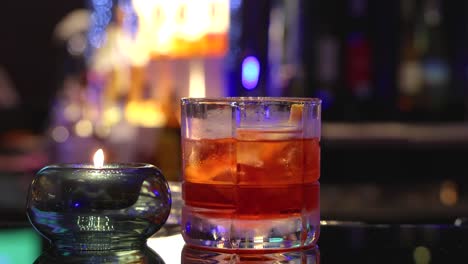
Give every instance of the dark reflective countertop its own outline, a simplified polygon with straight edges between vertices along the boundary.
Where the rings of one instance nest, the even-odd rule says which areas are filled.
[[[386,184],[323,184],[321,191],[321,207],[322,219],[345,219],[349,221],[321,221],[321,232],[317,248],[303,251],[269,254],[229,254],[192,249],[185,246],[177,225],[166,225],[146,242],[148,247],[117,252],[113,251],[80,253],[60,254],[48,250],[49,244],[40,238],[27,221],[23,208],[18,207],[14,210],[1,209],[0,228],[0,264],[35,263],[166,263],[170,264],[189,263],[358,263],[465,263],[468,258],[468,220],[459,216],[467,216],[468,198],[465,185],[448,182],[442,182],[438,184],[410,184],[406,185]],[[171,186],[174,210],[167,223],[176,223],[180,212],[180,186]],[[13,196],[11,201],[21,202]]]
[[[309,263],[440,263],[465,263],[468,258],[468,218],[458,218],[468,214],[468,198],[465,185],[452,182],[442,182],[430,184],[339,184],[326,183],[321,186],[321,211],[323,219],[345,219],[349,221],[321,221],[321,232],[317,248],[303,251],[269,254],[230,254],[193,249],[185,246],[177,225],[166,225],[147,242],[147,247],[117,252],[113,251],[80,253],[60,254],[48,250],[48,243],[40,238],[25,218],[24,209],[19,206],[14,210],[1,209],[0,228],[0,264],[32,263],[35,259],[37,263],[166,263],[171,264],[186,263]],[[171,185],[174,209],[180,208],[180,188]],[[167,222],[177,222],[179,211],[175,210]],[[24,198],[21,202],[12,196],[12,200],[24,205]],[[366,222],[358,222],[363,218]]]
[[[367,224],[351,222],[339,222],[327,221],[322,228],[322,233],[319,242],[322,263],[343,263],[342,260],[348,260],[349,263],[459,263],[461,259],[468,255],[468,229],[463,219],[459,219],[456,225],[422,224],[415,225],[411,224]]]
[[[190,248],[185,245],[177,227],[164,228],[147,241],[147,246],[143,248],[123,251],[89,252],[85,254],[76,253],[60,254],[46,250],[37,258],[35,263],[165,263],[169,264],[186,263],[256,263],[305,263],[309,264],[322,263],[434,263],[465,263],[468,258],[468,227],[465,219],[458,219],[455,224],[369,224],[357,222],[322,221],[321,232],[318,247],[306,250],[270,253],[249,254],[235,253],[231,254]]]

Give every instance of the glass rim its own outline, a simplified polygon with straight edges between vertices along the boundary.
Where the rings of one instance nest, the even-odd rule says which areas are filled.
[[[88,163],[63,163],[51,164],[44,167],[40,171],[52,169],[62,170],[91,170],[96,171],[94,170],[116,171],[129,169],[131,170],[136,169],[140,169],[157,168],[153,165],[148,163],[129,162],[127,163],[106,163],[101,167],[95,167],[94,164]]]
[[[316,105],[321,105],[322,100],[318,98],[310,97],[269,97],[265,96],[253,97],[248,97],[240,96],[238,97],[208,97],[204,98],[200,97],[182,97],[181,100],[182,104],[195,103],[219,104],[242,103],[261,103],[259,102],[268,103],[298,103]]]

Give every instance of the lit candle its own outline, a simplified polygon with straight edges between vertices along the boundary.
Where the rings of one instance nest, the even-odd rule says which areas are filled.
[[[164,224],[169,214],[171,205],[171,198],[169,188],[166,180],[160,171],[154,165],[139,163],[104,163],[104,152],[100,148],[93,156],[94,164],[60,164],[47,166],[39,171],[31,184],[27,204],[27,213],[31,223],[42,235],[51,240],[56,248],[66,250],[104,250],[130,248],[141,245]]]
[[[97,168],[102,168],[104,164],[104,153],[102,149],[98,149],[95,153],[93,157],[94,167]]]

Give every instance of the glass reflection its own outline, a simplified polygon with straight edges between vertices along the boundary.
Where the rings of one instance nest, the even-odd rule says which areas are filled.
[[[79,263],[121,263],[144,264],[148,263],[155,264],[165,264],[164,260],[154,251],[147,247],[138,249],[124,250],[113,251],[115,250],[105,251],[58,251],[50,250],[43,253],[34,263],[37,264],[46,264]]]
[[[182,251],[181,258],[181,264],[197,264],[201,263],[220,264],[248,264],[246,263],[255,264],[279,264],[283,263],[294,264],[320,264],[320,253],[318,247],[315,247],[310,249],[293,251],[269,253],[228,253],[204,250],[195,248],[185,245]]]

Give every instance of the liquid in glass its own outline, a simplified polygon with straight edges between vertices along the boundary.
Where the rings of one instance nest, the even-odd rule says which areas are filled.
[[[187,243],[195,246],[215,248],[222,250],[275,250],[313,246],[318,238],[320,213],[319,202],[320,149],[319,137],[305,136],[302,127],[286,123],[285,125],[251,126],[235,126],[229,137],[214,138],[206,137],[182,137],[183,159],[183,194],[184,205],[182,214],[183,236]]]

